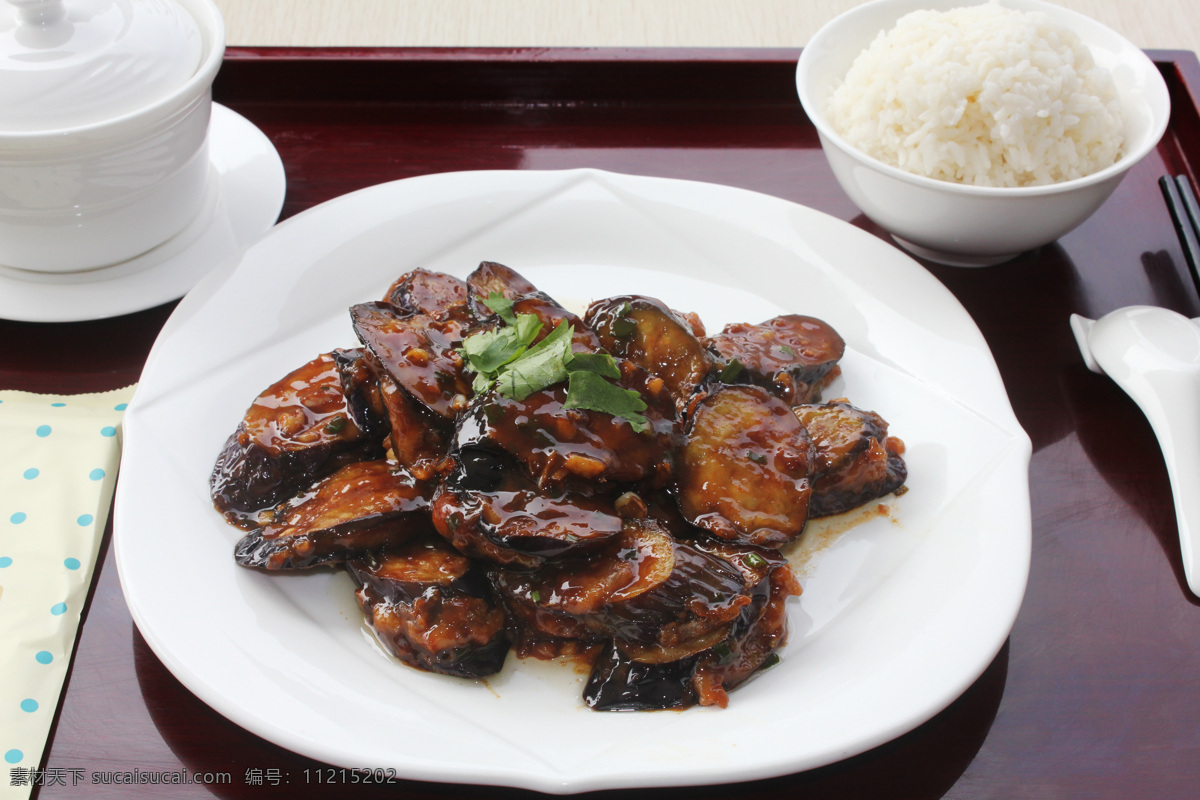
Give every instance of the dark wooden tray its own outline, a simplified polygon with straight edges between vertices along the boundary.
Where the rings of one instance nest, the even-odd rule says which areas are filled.
[[[1140,410],[1109,380],[1086,371],[1067,325],[1070,312],[1096,317],[1123,304],[1151,303],[1200,317],[1200,304],[1156,182],[1162,173],[1195,175],[1200,164],[1199,63],[1191,52],[1152,52],[1170,86],[1174,107],[1168,135],[1089,222],[1060,241],[1002,266],[975,270],[928,266],[971,312],[995,354],[1017,415],[1032,438],[1033,567],[1026,599],[1011,638],[982,677],[955,703],[924,725],[868,753],[810,772],[747,784],[620,793],[627,798],[849,798],[1191,797],[1200,783],[1200,604],[1184,585],[1169,486],[1156,441]],[[552,50],[230,49],[213,96],[256,123],[276,143],[288,173],[285,217],[346,192],[384,181],[444,170],[589,168],[734,184],[812,206],[883,237],[837,188],[793,89],[795,50]],[[176,681],[142,640],[125,606],[110,551],[97,577],[47,756],[40,798],[223,797],[520,797],[528,792],[430,783],[366,786],[260,739],[214,713]],[[169,305],[110,320],[57,325],[0,321],[0,387],[59,392],[108,389],[136,381],[150,345],[173,305]],[[228,774],[227,784],[170,786],[91,784],[95,774],[134,771]]]

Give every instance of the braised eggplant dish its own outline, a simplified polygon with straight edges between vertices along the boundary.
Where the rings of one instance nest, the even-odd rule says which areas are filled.
[[[410,667],[474,680],[497,673],[508,658],[573,659],[591,670],[582,698],[592,709],[618,711],[727,705],[728,692],[777,661],[787,638],[787,600],[802,591],[786,555],[812,518],[845,513],[901,489],[907,477],[902,444],[878,413],[820,397],[839,373],[845,344],[834,328],[817,318],[791,314],[756,323],[736,323],[710,336],[696,314],[680,312],[651,296],[621,295],[595,301],[578,317],[507,266],[485,261],[465,279],[418,268],[398,278],[381,297],[348,309],[357,344],[319,354],[266,388],[253,402],[217,457],[210,484],[214,507],[244,532],[233,553],[237,564],[270,573],[317,569],[346,570],[367,624],[385,650]]]

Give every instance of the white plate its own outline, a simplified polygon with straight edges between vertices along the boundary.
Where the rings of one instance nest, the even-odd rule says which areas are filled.
[[[125,420],[124,456],[115,507],[115,548],[121,579],[134,620],[153,650],[188,688],[229,719],[278,745],[338,766],[392,768],[405,778],[518,786],[548,792],[741,781],[825,765],[885,742],[929,719],[971,685],[997,654],[1014,622],[1027,580],[1031,540],[1028,483],[1029,440],[1015,420],[989,349],[967,313],[935,279],[902,252],[843,222],[779,199],[723,186],[577,170],[439,174],[380,185],[325,203],[283,223],[201,283],[178,307],[155,346]],[[850,529],[818,552],[803,573],[804,594],[790,608],[791,639],[779,664],[732,694],[729,708],[652,713],[593,713],[580,702],[583,677],[558,665],[513,662],[493,680],[473,682],[418,672],[391,662],[366,634],[343,574],[267,575],[236,567],[231,554],[238,535],[210,506],[206,482],[216,454],[255,394],[290,369],[333,347],[356,344],[346,308],[381,295],[395,276],[418,266],[464,275],[483,259],[506,263],[567,304],[631,291],[655,295],[677,308],[698,311],[711,329],[739,320],[759,321],[784,310],[821,316],[849,341],[843,377],[830,391],[882,412],[908,446],[909,491],[892,502],[891,513]]]
[[[278,218],[285,195],[285,177],[282,161],[269,139],[244,117],[219,104],[214,104],[209,128],[210,178],[202,211],[183,231],[150,251],[120,264],[84,272],[51,274],[0,267],[0,318],[36,322],[67,322],[106,318],[147,309],[182,297],[211,268],[265,232]]]

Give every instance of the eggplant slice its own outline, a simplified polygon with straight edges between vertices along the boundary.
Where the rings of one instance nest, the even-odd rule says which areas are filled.
[[[684,649],[636,647],[614,638],[599,654],[584,692],[585,703],[594,710],[618,711],[684,708],[697,704],[726,706],[728,699],[727,693],[773,662],[787,638],[786,598],[800,594],[800,588],[785,561],[777,552],[751,546],[709,541],[696,541],[694,549],[720,561],[741,577],[741,596],[749,601],[740,604],[738,616],[727,626],[716,630],[723,635],[702,640],[703,648]]]
[[[406,664],[423,670],[468,678],[479,678],[494,674],[502,668],[509,648],[505,616],[479,566],[457,552],[435,534],[426,534],[387,549],[381,556],[347,562],[346,568],[357,583],[356,598],[369,626],[385,649]]]
[[[235,560],[241,565],[271,571],[301,569],[323,564],[336,563],[407,540],[413,533],[431,527],[429,512],[431,485],[417,480],[404,468],[387,461],[351,463],[316,484],[311,492],[280,507],[276,512],[274,521],[245,535],[235,549]]]
[[[809,477],[814,452],[807,432],[788,405],[758,386],[719,386],[696,405],[689,423],[677,470],[677,492],[680,508],[686,520],[719,538],[755,545],[779,547],[795,539],[804,531],[812,489]]]
[[[842,398],[828,403],[797,406],[792,410],[808,431],[814,447],[813,493],[810,510],[812,516],[826,516],[844,512],[895,491],[902,486],[907,478],[907,468],[903,458],[904,446],[901,440],[888,436],[888,423],[876,413],[858,409]]]
[[[347,464],[382,456],[376,428],[369,437],[360,426],[367,421],[349,408],[343,389],[339,363],[334,353],[325,353],[287,374],[258,395],[219,454],[210,477],[210,493],[215,506],[232,523],[248,529],[259,524],[258,514],[308,488],[313,482]]]
[[[629,360],[663,380],[679,408],[683,409],[691,395],[708,377],[717,364],[695,333],[695,324],[670,309],[658,299],[636,295],[622,295],[591,303],[583,318],[595,330],[602,346],[612,354]]]
[[[494,579],[501,595],[511,604],[545,613],[565,626],[567,620],[588,631],[591,638],[611,638],[646,661],[675,661],[701,651],[727,638],[743,607],[751,603],[741,575],[732,565],[687,543],[678,542],[652,520],[626,520],[620,536],[588,559],[561,559],[533,571],[498,570]]]
[[[611,498],[593,493],[541,492],[510,455],[475,447],[459,454],[454,467],[440,487],[433,503],[433,522],[438,531],[462,553],[497,563],[534,567],[549,559],[590,553],[621,533],[622,523]]]
[[[823,390],[840,371],[838,364],[845,351],[844,339],[830,326],[818,318],[795,314],[778,316],[759,324],[735,323],[705,341],[707,349],[723,362],[722,379],[730,383],[752,383],[769,389],[790,405],[818,402]]]
[[[367,353],[361,348],[336,350],[331,353],[337,370],[349,417],[367,439],[381,442],[390,432],[390,422],[376,370],[372,367]]]
[[[393,460],[407,468],[423,481],[434,477],[437,463],[447,454],[452,436],[452,430],[448,422],[411,398],[387,371],[370,357],[371,362],[378,375],[381,399],[389,420],[389,433],[387,444]]]
[[[466,282],[477,300],[487,299],[493,295],[498,295],[509,300],[538,293],[538,288],[516,271],[502,264],[495,262],[484,261],[467,277]],[[492,313],[485,308],[483,314]]]
[[[421,313],[405,313],[388,303],[373,302],[354,305],[350,310],[355,333],[377,362],[411,397],[439,416],[450,419],[463,409],[472,395],[471,382],[465,371],[465,361],[458,351],[467,327],[458,319],[440,319]]]
[[[471,318],[470,305],[471,289],[465,282],[447,274],[418,268],[406,273],[394,282],[382,299],[386,302],[408,313],[417,313],[443,320],[454,318],[467,321]]]

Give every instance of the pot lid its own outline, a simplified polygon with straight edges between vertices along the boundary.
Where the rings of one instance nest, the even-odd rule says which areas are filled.
[[[169,96],[195,74],[202,60],[203,40],[197,20],[175,0],[0,0],[0,132],[30,132],[78,127],[123,116]]]

